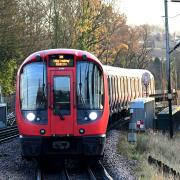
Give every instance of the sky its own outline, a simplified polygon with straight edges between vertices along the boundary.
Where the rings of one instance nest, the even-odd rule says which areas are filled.
[[[118,2],[117,4],[119,7],[120,12],[125,14],[127,17],[127,24],[132,25],[148,24],[152,25],[156,25],[160,26],[164,29],[164,19],[163,17],[165,13],[164,10],[164,0],[117,0]],[[176,32],[180,32],[180,1],[179,3],[168,0],[168,14],[169,20],[168,18],[169,24],[169,30],[171,33]]]

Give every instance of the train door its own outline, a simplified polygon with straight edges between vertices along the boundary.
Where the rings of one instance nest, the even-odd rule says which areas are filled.
[[[74,93],[73,86],[73,72],[71,71],[51,71],[50,74],[50,82],[51,86],[50,91],[50,106],[51,104],[50,113],[50,120],[51,134],[54,135],[64,135],[68,136],[74,134],[73,129],[74,123],[73,119],[73,115],[75,114],[73,111],[73,91]]]

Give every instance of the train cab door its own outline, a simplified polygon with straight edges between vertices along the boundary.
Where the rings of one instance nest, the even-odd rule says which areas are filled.
[[[73,129],[74,124],[73,119],[74,112],[73,111],[73,71],[51,71],[50,74],[50,82],[51,86],[50,91],[50,107],[51,105],[50,112],[50,120],[51,134],[54,135],[60,135],[67,136],[72,135],[74,134]]]

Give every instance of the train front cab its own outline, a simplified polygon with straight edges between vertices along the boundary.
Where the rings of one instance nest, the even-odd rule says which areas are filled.
[[[22,155],[25,157],[35,157],[51,155],[69,156],[74,155],[99,157],[103,155],[106,133],[107,124],[109,115],[108,108],[107,82],[100,65],[94,60],[83,60],[82,56],[78,57],[72,56],[74,64],[69,67],[60,67],[50,63],[51,59],[57,59],[57,56],[63,56],[62,53],[58,54],[50,54],[37,62],[36,57],[32,56],[23,64],[18,73],[17,92],[16,111],[17,121],[20,134],[20,138],[22,149]]]

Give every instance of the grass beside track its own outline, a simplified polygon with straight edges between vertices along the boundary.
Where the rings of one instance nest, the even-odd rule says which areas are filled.
[[[119,154],[126,156],[127,158],[137,160],[137,167],[134,168],[135,175],[137,179],[150,180],[150,179],[155,180],[173,179],[172,175],[167,175],[162,173],[164,172],[159,172],[157,167],[148,164],[148,156],[150,155],[155,158],[162,161],[165,164],[179,172],[180,172],[180,136],[178,133],[173,139],[169,139],[169,135],[163,134],[159,132],[155,133],[156,132],[149,131],[149,132],[137,134],[137,142],[135,143],[131,143],[127,142],[127,133],[124,132],[120,137],[118,146],[118,150]]]

